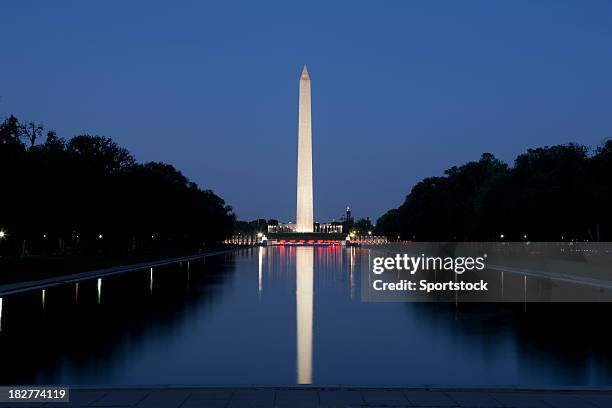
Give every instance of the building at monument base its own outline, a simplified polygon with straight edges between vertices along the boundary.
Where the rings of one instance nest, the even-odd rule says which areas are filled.
[[[252,234],[236,234],[222,241],[227,245],[250,246],[260,245],[263,246],[334,246],[343,247],[347,246],[378,245],[383,245],[388,243],[387,238],[383,236],[369,235],[348,235],[337,233],[295,233],[286,232],[282,233],[274,233],[266,234],[262,233]]]
[[[317,233],[343,233],[343,226],[339,223],[314,223],[312,232]],[[303,233],[297,230],[297,224],[291,223],[280,223],[276,225],[271,224],[267,226],[267,233]]]
[[[321,233],[313,232],[309,233],[299,232],[292,233],[289,232],[285,233],[277,233],[269,234],[263,237],[261,244],[267,246],[347,246],[351,245],[350,239],[346,234],[330,233]]]
[[[348,236],[342,232],[342,225],[334,223],[314,223],[313,228],[314,232],[299,232],[295,223],[281,223],[277,225],[268,225],[268,231],[265,242],[266,245],[315,245],[347,245]]]

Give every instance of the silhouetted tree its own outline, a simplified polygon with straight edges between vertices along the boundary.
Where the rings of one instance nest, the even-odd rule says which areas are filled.
[[[385,235],[391,239],[396,239],[399,235],[400,231],[399,226],[399,209],[391,209],[381,216],[378,220],[375,227],[375,233],[378,235]]]
[[[42,134],[43,128],[42,124],[38,124],[33,122],[28,122],[20,125],[20,133],[23,138],[25,138],[28,143],[30,148],[34,147],[37,141]]]
[[[84,135],[80,135],[71,139],[67,146],[68,152],[74,155],[77,159],[89,162],[92,167],[96,167],[104,172],[104,174],[112,174],[123,169],[126,169],[135,164],[135,160],[127,150],[118,146],[113,140],[107,137]]]
[[[377,231],[393,238],[400,236],[404,239],[452,241],[457,240],[496,240],[503,234],[506,239],[519,240],[546,240],[577,239],[600,240],[606,237],[612,238],[612,222],[609,209],[612,205],[610,181],[612,174],[612,142],[608,141],[596,150],[595,154],[589,158],[587,147],[571,144],[532,149],[518,156],[512,169],[489,153],[483,154],[479,161],[448,169],[443,177],[429,177],[416,184],[398,209],[387,212],[377,223]]]
[[[44,149],[51,151],[61,151],[65,150],[65,139],[58,137],[55,131],[48,131],[46,141],[44,145]]]
[[[231,207],[211,191],[201,189],[171,165],[155,162],[138,164],[130,153],[107,137],[84,135],[76,136],[66,142],[53,131],[48,131],[45,143],[35,144],[40,135],[38,127],[29,127],[28,133],[35,129],[36,136],[28,139],[31,145],[27,150],[21,140],[25,128],[13,115],[0,124],[0,184],[3,188],[0,203],[0,227],[10,232],[8,242],[4,242],[5,250],[12,254],[61,253],[65,247],[84,252],[92,251],[119,252],[128,250],[154,248],[197,248],[204,244],[218,242],[232,233],[235,220]]]
[[[24,147],[20,139],[21,137],[21,126],[18,120],[15,116],[11,115],[10,117],[6,118],[0,126],[0,145],[5,146],[13,146]]]
[[[353,223],[353,225],[348,232],[350,233],[354,233],[358,235],[365,235],[373,231],[374,228],[369,218],[364,219],[362,218]]]

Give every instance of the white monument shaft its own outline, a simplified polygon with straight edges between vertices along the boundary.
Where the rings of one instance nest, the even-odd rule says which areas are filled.
[[[312,138],[311,115],[311,95],[310,78],[305,65],[300,80],[299,105],[298,153],[297,192],[297,204],[296,227],[296,232],[313,232],[314,228],[313,211],[313,189],[312,166]]]

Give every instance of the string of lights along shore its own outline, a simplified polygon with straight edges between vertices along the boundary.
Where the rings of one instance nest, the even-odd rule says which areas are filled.
[[[298,148],[297,190],[296,232],[314,232],[313,206],[313,188],[312,165],[312,135],[311,112],[311,86],[309,74],[305,64],[300,79],[299,104]]]

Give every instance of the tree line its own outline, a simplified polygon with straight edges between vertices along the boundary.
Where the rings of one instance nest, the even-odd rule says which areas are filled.
[[[32,122],[23,123],[11,115],[0,124],[0,228],[1,232],[0,254],[19,256],[34,254],[62,253],[67,250],[76,251],[119,252],[167,246],[186,249],[194,249],[217,242],[230,235],[234,227],[235,217],[230,206],[210,190],[201,189],[171,165],[159,162],[137,163],[131,154],[108,137],[83,134],[66,140],[49,130],[43,142],[44,126]]]
[[[443,176],[426,178],[415,185],[398,208],[390,210],[378,219],[376,227],[378,233],[384,234],[393,239],[428,241],[566,241],[570,240],[612,241],[612,140],[608,140],[593,151],[582,145],[574,143],[531,149],[516,158],[512,167],[488,153],[482,154],[480,160],[446,170]]]

